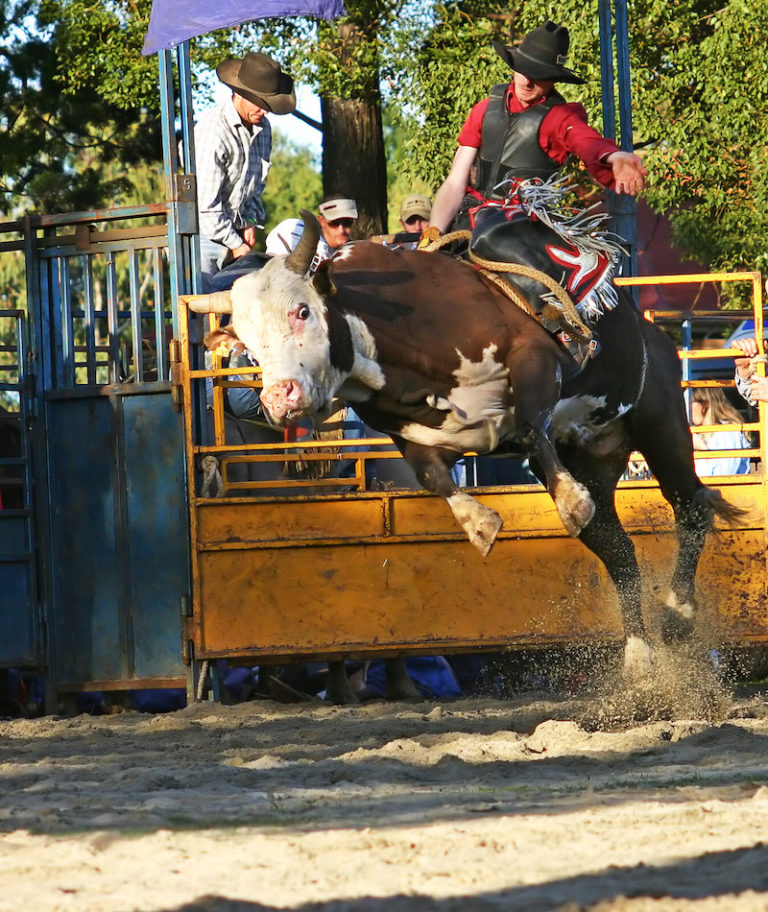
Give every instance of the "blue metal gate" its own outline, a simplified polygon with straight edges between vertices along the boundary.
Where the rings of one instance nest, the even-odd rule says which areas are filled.
[[[10,415],[0,414],[11,427],[12,444],[0,453],[0,488],[4,501],[0,516],[0,667],[36,668],[44,675],[49,708],[60,695],[86,690],[122,690],[187,685],[189,677],[182,658],[180,622],[190,587],[182,420],[172,401],[168,344],[174,332],[170,301],[177,287],[168,265],[168,207],[164,204],[35,218],[0,225],[0,256],[17,258],[5,271],[21,276],[0,315],[5,344],[0,355],[0,391]]]
[[[36,572],[31,495],[30,445],[28,432],[30,424],[26,362],[26,323],[24,310],[11,308],[0,311],[0,666],[24,668],[37,665],[42,654],[41,627],[37,607]]]

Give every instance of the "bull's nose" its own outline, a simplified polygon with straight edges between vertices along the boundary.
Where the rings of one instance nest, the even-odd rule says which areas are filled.
[[[270,385],[263,390],[260,398],[262,404],[273,420],[279,424],[285,424],[300,411],[303,399],[303,393],[301,385],[293,379],[285,379]]]

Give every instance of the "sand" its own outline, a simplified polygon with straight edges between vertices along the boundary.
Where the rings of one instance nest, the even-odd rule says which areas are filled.
[[[174,712],[0,721],[0,909],[30,912],[126,912],[130,910],[391,910],[543,910],[749,912],[768,909],[768,690],[731,691],[708,672],[696,680],[677,662],[674,688],[666,676],[637,691],[610,680],[576,694],[529,691],[511,697],[334,707],[319,702],[288,705],[262,700],[230,706],[205,702]]]

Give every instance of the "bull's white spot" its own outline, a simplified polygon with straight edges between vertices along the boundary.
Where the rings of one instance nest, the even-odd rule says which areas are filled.
[[[649,676],[653,669],[653,655],[650,645],[644,640],[636,636],[629,636],[626,641],[624,653],[624,672],[626,677],[632,681],[638,682]]]
[[[601,412],[604,416],[607,405],[607,396],[580,395],[561,399],[557,402],[553,411],[552,430],[555,442],[583,446],[598,446],[602,440],[607,449],[613,449],[614,434],[618,431],[611,426],[634,406],[630,403],[620,403],[614,412],[611,412],[608,421],[599,417]]]
[[[352,254],[354,250],[355,244],[353,243],[347,243],[336,253],[334,254],[333,259],[335,261],[343,261],[349,258]]]
[[[680,602],[673,590],[667,590],[664,600],[665,606],[679,615],[686,620],[692,620],[696,614],[695,607],[689,602]]]
[[[446,396],[429,395],[426,400],[428,405],[446,414],[440,426],[432,428],[419,424],[406,424],[400,432],[405,439],[428,446],[436,446],[463,453],[468,451],[489,452],[496,448],[500,442],[515,431],[515,419],[506,366],[495,358],[497,345],[489,345],[483,352],[480,362],[470,361],[458,348],[459,365],[453,373],[457,383]]]
[[[491,344],[483,350],[481,362],[474,362],[468,359],[459,349],[455,349],[460,361],[458,368],[453,372],[459,387],[481,386],[487,383],[506,379],[508,375],[508,369],[503,363],[496,360],[496,353],[498,349],[495,344]]]

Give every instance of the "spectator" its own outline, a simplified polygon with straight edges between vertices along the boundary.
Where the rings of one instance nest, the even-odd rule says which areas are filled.
[[[194,129],[203,292],[208,292],[213,276],[228,263],[249,253],[256,242],[256,231],[265,225],[265,211],[261,197],[270,167],[272,135],[267,113],[286,114],[296,109],[293,79],[282,71],[276,61],[261,53],[248,53],[241,59],[227,59],[216,68],[219,79],[232,90],[232,96],[201,116]]]
[[[724,424],[743,424],[743,418],[728,401],[720,388],[694,388],[691,406],[691,422],[694,427]],[[693,434],[694,451],[710,450],[708,451],[741,449],[749,447],[749,442],[744,433],[738,430],[724,430]],[[717,458],[695,459],[695,470],[699,476],[730,475],[749,473],[749,457],[722,456]]]
[[[321,236],[318,242],[317,250],[309,271],[314,272],[322,261],[328,259],[342,246],[350,240],[351,234],[358,218],[358,209],[355,201],[338,194],[330,194],[323,199],[318,208],[318,219],[321,229]],[[304,222],[297,218],[289,218],[282,221],[266,236],[266,251],[268,255],[286,254],[295,249],[304,231]]]
[[[428,226],[432,207],[430,200],[426,196],[419,194],[412,194],[403,199],[400,210],[400,221],[404,232],[421,234]]]
[[[642,189],[646,171],[638,155],[622,150],[589,126],[585,110],[581,104],[567,102],[554,88],[557,82],[583,84],[585,80],[564,65],[569,48],[569,30],[548,20],[543,25],[526,35],[518,46],[510,48],[494,41],[494,50],[514,71],[512,83],[494,86],[489,97],[473,107],[458,137],[458,146],[449,175],[439,189],[432,208],[429,225],[419,245],[425,246],[447,230],[456,218],[456,227],[468,227],[468,210],[490,200],[503,201],[514,188],[514,183],[533,178],[547,179],[555,175],[572,154],[584,162],[591,176],[601,184],[620,193],[636,194]]]
[[[748,357],[735,359],[736,377],[735,375],[737,389],[744,399],[751,405],[755,406],[759,401],[768,402],[768,378],[759,376],[755,369],[755,361],[760,359],[757,343],[754,338],[744,338],[732,341],[732,346],[741,350]]]

